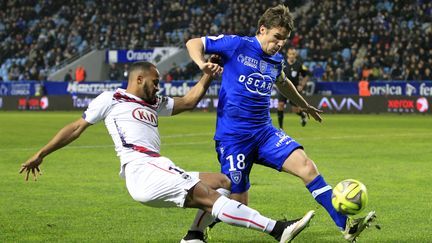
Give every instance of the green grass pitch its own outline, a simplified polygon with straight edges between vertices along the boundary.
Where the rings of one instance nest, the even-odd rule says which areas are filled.
[[[178,242],[187,230],[195,214],[195,209],[157,209],[144,206],[134,201],[128,194],[123,180],[118,176],[119,162],[114,152],[111,139],[102,123],[90,127],[77,141],[47,157],[42,166],[43,175],[36,181],[25,182],[23,176],[18,174],[20,165],[67,123],[79,118],[82,113],[68,112],[0,112],[0,242]],[[302,144],[308,154],[316,163],[329,184],[333,185],[346,178],[358,179],[368,187],[369,203],[367,210],[376,210],[382,230],[370,229],[360,237],[360,242],[432,242],[432,195],[431,191],[432,171],[432,116],[412,115],[338,115],[324,114],[324,120],[322,124],[311,121],[302,129],[296,115],[287,114],[285,122],[286,132]],[[291,218],[300,216],[310,209],[316,209],[317,213],[309,228],[297,237],[295,242],[345,242],[323,208],[318,206],[298,178],[256,165],[251,174],[250,206],[273,218]],[[191,171],[219,171],[212,136],[214,131],[215,113],[194,112],[182,114],[175,117],[160,119],[160,130],[162,138],[162,154],[172,159],[178,166]],[[260,232],[219,224],[212,232],[211,242],[273,242],[271,237]]]

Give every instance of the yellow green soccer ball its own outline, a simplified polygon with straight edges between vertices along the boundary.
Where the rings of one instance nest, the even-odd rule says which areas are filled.
[[[366,186],[358,180],[351,179],[347,179],[338,183],[333,189],[332,200],[332,204],[335,209],[339,212],[343,214],[350,215],[355,215],[361,212],[366,206],[368,202],[368,196]]]

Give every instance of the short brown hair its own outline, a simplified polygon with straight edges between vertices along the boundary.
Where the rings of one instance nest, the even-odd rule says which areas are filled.
[[[258,21],[257,31],[256,34],[259,34],[259,30],[261,26],[263,26],[269,29],[274,28],[280,27],[284,27],[288,32],[290,32],[294,29],[293,19],[292,15],[291,15],[288,7],[281,4],[277,5],[277,6],[267,9],[263,15],[262,15]]]
[[[138,61],[140,62],[135,62],[129,67],[128,72],[129,75],[134,72],[137,71],[148,72],[151,68],[155,68],[157,67],[153,64],[149,62],[145,61]]]

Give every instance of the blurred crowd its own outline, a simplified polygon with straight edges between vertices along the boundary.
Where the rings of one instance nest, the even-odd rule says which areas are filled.
[[[301,58],[309,67],[314,79],[319,80],[342,81],[366,79],[373,80],[432,80],[431,72],[432,62],[432,2],[428,0],[335,0],[294,1],[182,0],[178,1],[166,0],[130,1],[98,0],[85,1],[81,0],[70,0],[65,6],[61,1],[49,0],[9,0],[0,2],[0,18],[0,80],[44,80],[50,72],[54,72],[65,60],[81,55],[90,49],[145,49],[161,46],[183,46],[185,41],[193,37],[222,34],[254,35],[258,18],[269,7],[281,3],[288,5],[292,11],[299,10],[295,22],[296,29],[292,34],[288,44],[298,49]],[[192,64],[178,64],[164,77],[168,80],[192,78],[199,70]],[[125,71],[115,69],[113,77],[122,77]]]
[[[305,14],[298,16],[296,23],[297,30],[291,39],[291,45],[299,49],[302,57],[309,65],[314,77],[319,80],[341,81],[348,80],[358,81],[362,79],[373,80],[432,80],[431,70],[432,66],[432,2],[428,0],[412,0],[408,1],[402,0],[353,0],[321,1],[320,7],[316,8],[318,0]]]
[[[295,3],[294,7],[301,10],[295,20],[295,29],[287,45],[298,49],[299,57],[310,70],[312,80],[325,81],[393,80],[432,80],[432,1],[428,0],[396,0],[392,1],[386,0],[313,0],[311,5]],[[200,37],[200,33],[217,34],[222,33],[226,34],[255,35],[257,18],[269,5],[253,2],[235,3],[229,5],[234,11],[224,11],[223,22],[217,25],[219,19],[216,14],[212,25],[192,35]],[[290,6],[291,12],[296,9]]]

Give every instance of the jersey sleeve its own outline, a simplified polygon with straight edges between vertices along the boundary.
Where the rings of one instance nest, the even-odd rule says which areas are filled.
[[[174,99],[170,97],[166,96],[158,96],[158,103],[157,108],[156,110],[159,116],[171,116],[172,114],[173,109],[174,105]]]
[[[202,37],[203,44],[204,46],[204,50],[206,54],[217,54],[221,55],[224,59],[228,59],[233,55],[235,50],[237,49],[240,44],[240,37],[235,35],[220,35],[218,36],[210,36]]]
[[[83,113],[82,118],[88,122],[92,124],[94,124],[104,119],[107,115],[111,107],[113,93],[111,92],[104,92],[98,96],[92,101],[90,103],[86,111]]]

